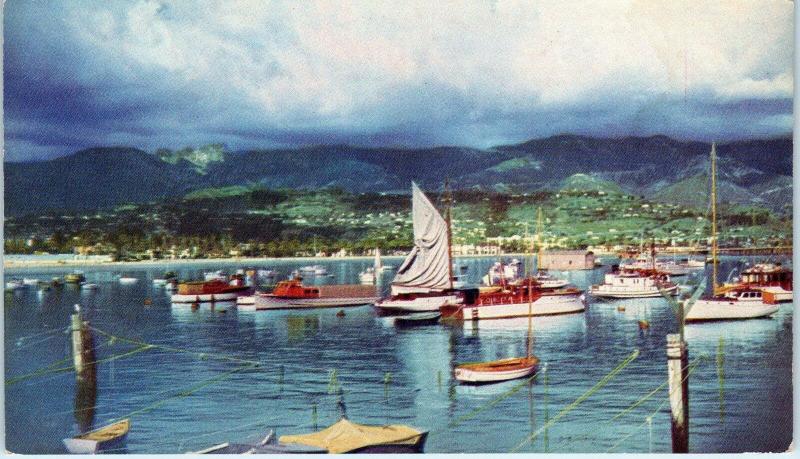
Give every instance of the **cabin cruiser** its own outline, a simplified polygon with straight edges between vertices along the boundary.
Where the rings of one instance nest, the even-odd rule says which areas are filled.
[[[688,260],[685,262],[679,262],[676,260],[663,260],[655,259],[654,256],[642,253],[632,262],[619,264],[621,269],[654,269],[662,272],[674,277],[687,275],[692,269],[704,267],[705,264],[698,266],[696,264],[690,265]]]
[[[692,322],[722,320],[734,320],[769,317],[780,309],[777,305],[764,303],[764,294],[759,290],[754,288],[733,286],[720,288],[716,295],[710,298],[699,299],[692,305],[686,317],[686,322]]]
[[[534,282],[536,282],[541,289],[554,289],[566,287],[569,283],[567,280],[556,277],[543,270],[539,270],[533,277]]]
[[[456,301],[449,301],[440,308],[443,319],[472,320],[498,319],[520,317],[554,315],[584,312],[586,307],[585,298],[581,291],[573,287],[547,290],[539,288],[532,278],[502,287],[474,289],[464,289]]]
[[[671,281],[668,274],[656,270],[632,269],[622,269],[621,271],[605,274],[603,284],[590,286],[590,294],[596,297],[621,299],[626,298],[641,298],[660,297],[663,292],[672,295],[678,295],[678,286]]]

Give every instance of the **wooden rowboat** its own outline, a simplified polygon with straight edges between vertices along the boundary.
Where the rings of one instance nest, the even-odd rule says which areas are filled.
[[[130,427],[130,422],[128,418],[123,420],[71,438],[64,439],[63,442],[67,450],[73,454],[94,454],[99,452],[117,449],[121,447],[125,440]]]
[[[454,372],[455,378],[461,382],[475,384],[499,382],[526,377],[534,373],[539,362],[538,357],[530,357],[510,358],[493,361],[476,363],[464,364],[457,366]]]

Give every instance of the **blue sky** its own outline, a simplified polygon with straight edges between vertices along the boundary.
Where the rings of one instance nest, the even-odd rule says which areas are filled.
[[[664,134],[683,139],[724,140],[788,135],[792,127],[792,3],[787,1],[705,1],[511,2],[429,2],[153,1],[67,2],[6,0],[4,15],[4,95],[6,160],[44,159],[99,145],[129,145],[149,150],[223,142],[230,150],[340,143],[375,146],[459,145],[484,147],[562,133],[608,136]]]

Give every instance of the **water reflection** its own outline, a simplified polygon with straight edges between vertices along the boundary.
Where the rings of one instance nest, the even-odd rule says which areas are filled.
[[[201,264],[145,267],[130,273],[141,279],[138,285],[120,288],[114,267],[86,268],[87,279],[101,286],[92,296],[67,286],[40,294],[32,290],[6,296],[6,373],[11,376],[27,373],[69,355],[66,335],[14,352],[15,343],[23,337],[66,327],[72,304],[80,301],[93,325],[116,334],[201,353],[264,362],[258,369],[237,373],[221,383],[137,416],[128,446],[133,453],[180,452],[263,432],[262,421],[284,433],[308,431],[315,420],[325,426],[336,420],[336,394],[327,394],[329,371],[336,369],[350,416],[376,423],[405,423],[438,431],[428,439],[428,452],[504,452],[545,424],[556,413],[573,402],[636,347],[642,356],[597,394],[591,397],[525,448],[529,451],[603,451],[640,426],[662,401],[654,397],[610,426],[608,419],[663,383],[666,376],[664,336],[675,331],[676,321],[668,304],[661,298],[590,304],[584,314],[533,318],[534,352],[548,367],[547,383],[543,376],[452,429],[448,424],[482,408],[519,382],[485,386],[460,386],[451,375],[456,363],[521,355],[526,353],[527,318],[438,325],[399,330],[369,307],[347,308],[345,317],[336,317],[337,309],[308,311],[239,311],[233,306],[173,307],[162,288],[153,286],[150,280],[173,268],[181,278],[200,278],[203,272],[221,269],[234,272],[237,262]],[[699,451],[779,450],[791,436],[791,357],[792,305],[784,305],[772,320],[689,325],[686,329],[691,360],[706,355],[691,379],[692,449]],[[198,383],[235,368],[235,364],[191,355],[152,351],[118,361],[119,372],[102,370],[95,424],[158,400],[159,392]],[[73,373],[6,387],[8,448],[28,452],[63,452],[61,439],[74,433],[75,422],[91,425],[78,408],[79,398],[91,409],[91,394],[80,395],[72,385]],[[372,263],[372,259],[322,261],[334,276],[318,282],[358,283],[357,274]],[[669,451],[669,416],[662,410],[653,419],[652,450]],[[602,279],[604,269],[558,273],[583,288]],[[647,425],[619,448],[627,452],[649,452]],[[281,279],[297,268],[317,261],[281,260],[258,264],[277,270]],[[463,259],[476,279],[493,263],[492,258]],[[70,271],[62,268],[18,276],[48,278]],[[44,392],[53,400],[37,404],[28,402]],[[647,319],[651,328],[641,331],[636,322]],[[380,273],[387,286],[395,272]],[[221,424],[232,431],[219,434]]]

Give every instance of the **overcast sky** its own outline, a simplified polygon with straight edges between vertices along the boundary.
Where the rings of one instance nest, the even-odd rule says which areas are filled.
[[[585,4],[577,1],[465,2],[354,1],[287,2],[132,1],[106,2],[6,0],[4,15],[4,91],[6,160],[46,159],[96,145],[129,145],[149,150],[222,142],[230,149],[337,143],[377,146],[464,145],[482,147],[563,133],[609,136],[664,134],[684,139],[725,140],[790,134],[792,126],[792,4],[788,1],[607,1]]]

